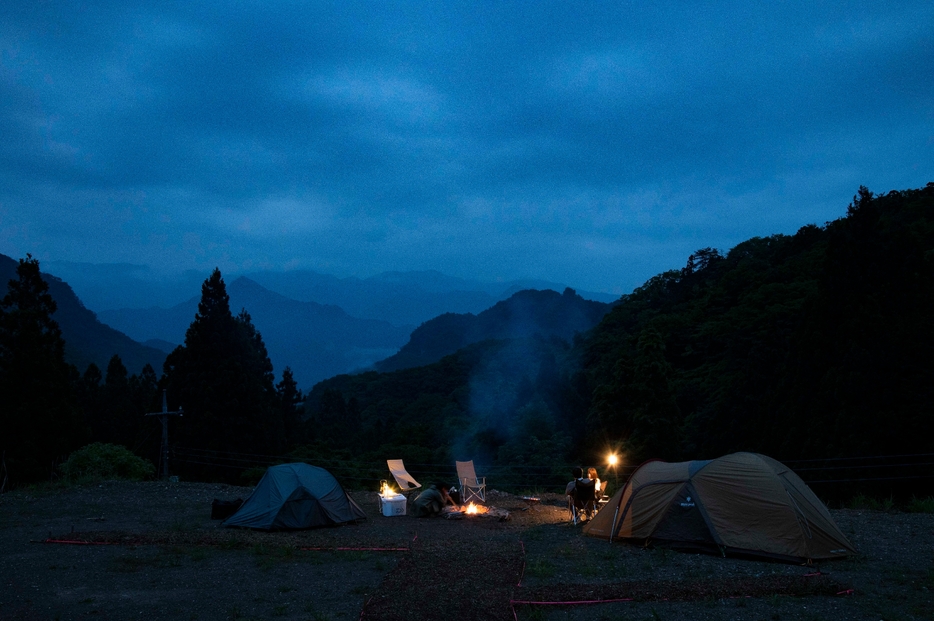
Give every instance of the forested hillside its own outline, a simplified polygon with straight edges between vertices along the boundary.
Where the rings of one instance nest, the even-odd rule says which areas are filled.
[[[240,277],[230,283],[231,306],[236,310],[247,308],[255,324],[262,333],[278,373],[288,365],[301,386],[309,386],[328,377],[364,368],[393,353],[405,342],[412,328],[395,326],[386,321],[355,318],[336,306],[293,300],[268,290],[248,278]],[[102,319],[140,340],[159,339],[172,343],[181,343],[196,311],[200,299],[196,296],[170,308],[125,309],[101,312]]]
[[[125,334],[100,322],[94,313],[85,307],[66,282],[54,276],[42,274],[48,284],[50,294],[57,304],[55,319],[60,326],[66,343],[65,357],[68,362],[83,370],[91,362],[104,369],[113,355],[119,355],[125,365],[133,372],[140,372],[147,363],[155,368],[160,368],[165,358],[165,353],[155,348],[147,346],[133,340]],[[17,261],[0,253],[0,297],[6,294],[9,281],[16,278]]]
[[[794,234],[750,239],[725,253],[709,248],[694,252],[684,268],[657,275],[620,302],[590,334],[572,344],[556,340],[489,341],[473,345],[432,365],[392,373],[337,377],[315,386],[306,405],[312,434],[338,445],[417,444],[441,461],[463,456],[501,463],[537,463],[567,459],[591,460],[610,448],[624,451],[630,464],[652,456],[670,460],[707,458],[738,450],[760,451],[782,459],[934,452],[931,413],[934,409],[934,363],[929,355],[934,339],[934,183],[922,189],[875,196],[862,187],[843,217],[822,227],[807,225]]]
[[[392,371],[429,364],[468,345],[485,340],[539,337],[545,338],[554,336],[564,340],[571,340],[575,334],[587,331],[596,325],[612,305],[584,299],[569,287],[562,294],[549,290],[542,291],[530,290],[519,291],[507,299],[476,315],[470,313],[462,314],[446,313],[422,324],[411,335],[408,343],[396,354],[373,365],[379,371]]]
[[[724,255],[708,248],[693,255],[684,269],[655,276],[610,313],[587,342],[584,355],[590,427],[627,445],[637,457],[687,458],[710,457],[737,450],[758,450],[784,459],[929,452],[933,449],[931,413],[934,409],[934,363],[930,355],[934,334],[934,183],[923,189],[875,196],[862,187],[844,217],[821,228],[807,225],[791,236],[779,235],[748,240]]]

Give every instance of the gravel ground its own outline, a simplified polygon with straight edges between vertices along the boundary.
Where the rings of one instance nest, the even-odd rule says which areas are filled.
[[[561,495],[546,495],[532,507],[518,497],[491,492],[488,504],[509,511],[509,519],[481,518],[454,520],[380,516],[374,493],[352,493],[369,518],[356,525],[289,533],[264,533],[220,528],[210,517],[211,499],[246,498],[251,489],[209,484],[110,482],[50,491],[16,491],[0,496],[0,620],[104,619],[203,620],[275,619],[292,620],[395,619],[569,619],[791,619],[934,619],[934,515],[841,510],[832,515],[862,555],[816,568],[651,549],[587,538],[567,522]],[[560,602],[623,599],[613,603],[566,605],[510,602]],[[43,543],[49,539],[91,542],[85,544]]]

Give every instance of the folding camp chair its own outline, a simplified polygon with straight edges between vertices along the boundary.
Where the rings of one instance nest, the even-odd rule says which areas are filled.
[[[485,477],[481,478],[477,478],[472,460],[467,462],[456,461],[456,467],[459,484],[461,488],[461,502],[466,504],[475,498],[481,502],[485,502],[485,487],[486,489]]]
[[[568,498],[569,518],[575,525],[593,516],[596,509],[595,486],[595,481],[588,479],[576,479],[575,486],[573,492]]]
[[[408,494],[421,488],[421,486],[406,470],[402,459],[398,460],[387,460],[387,465],[393,477],[400,489],[401,493],[408,497]]]
[[[607,491],[608,487],[608,483],[605,481],[601,481],[601,490],[595,494],[595,512],[599,511],[610,499]]]

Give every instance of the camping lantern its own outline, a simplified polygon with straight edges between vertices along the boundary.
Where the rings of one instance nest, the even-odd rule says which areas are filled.
[[[616,488],[620,487],[619,486],[618,479],[617,466],[619,462],[619,457],[614,453],[608,454],[607,461],[608,465],[612,468],[614,475],[614,483]]]

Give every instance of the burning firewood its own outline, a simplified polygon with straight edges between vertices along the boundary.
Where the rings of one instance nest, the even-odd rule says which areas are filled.
[[[463,505],[458,510],[452,507],[448,507],[443,514],[446,519],[485,518],[493,518],[502,521],[509,519],[509,511],[495,507],[489,507],[471,502],[467,505]]]

